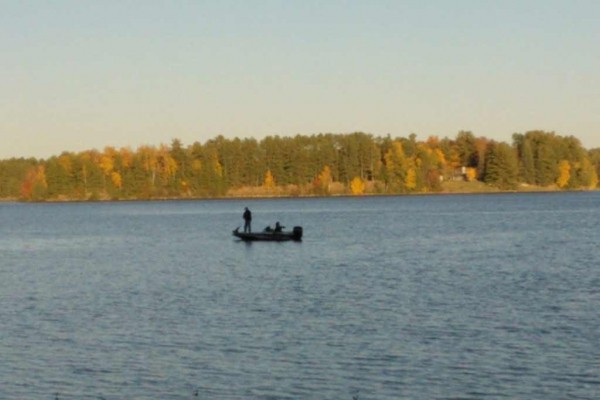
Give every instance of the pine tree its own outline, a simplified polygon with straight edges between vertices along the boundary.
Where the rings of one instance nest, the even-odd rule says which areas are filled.
[[[484,173],[484,181],[501,189],[507,190],[516,188],[518,181],[518,169],[517,158],[515,152],[508,144],[492,142],[488,147],[486,158],[486,167]]]

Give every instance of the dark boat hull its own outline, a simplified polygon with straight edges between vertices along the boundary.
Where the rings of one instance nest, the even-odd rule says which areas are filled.
[[[244,241],[275,241],[279,242],[284,241],[301,241],[302,237],[302,227],[294,227],[294,230],[291,232],[257,232],[249,233],[239,232],[239,227],[232,232],[233,236],[237,237]]]

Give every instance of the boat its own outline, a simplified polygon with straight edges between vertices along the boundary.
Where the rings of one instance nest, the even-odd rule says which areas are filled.
[[[292,231],[283,231],[267,230],[260,232],[239,232],[240,227],[239,227],[232,231],[233,236],[237,237],[244,241],[302,241],[303,229],[299,226],[295,226]]]

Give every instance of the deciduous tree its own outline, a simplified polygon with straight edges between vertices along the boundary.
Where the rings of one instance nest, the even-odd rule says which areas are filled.
[[[556,180],[556,183],[559,188],[563,188],[567,185],[568,181],[569,183],[571,166],[567,160],[562,160],[559,162],[558,169],[558,176]]]
[[[360,195],[364,193],[365,188],[365,184],[363,180],[358,176],[356,176],[351,180],[350,185],[350,190],[352,194],[356,195]]]

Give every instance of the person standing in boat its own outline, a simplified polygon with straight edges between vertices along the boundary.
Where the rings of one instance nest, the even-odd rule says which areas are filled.
[[[244,224],[244,230],[245,234],[246,232],[250,233],[251,232],[251,228],[252,214],[248,207],[245,207],[245,210],[243,214]]]

